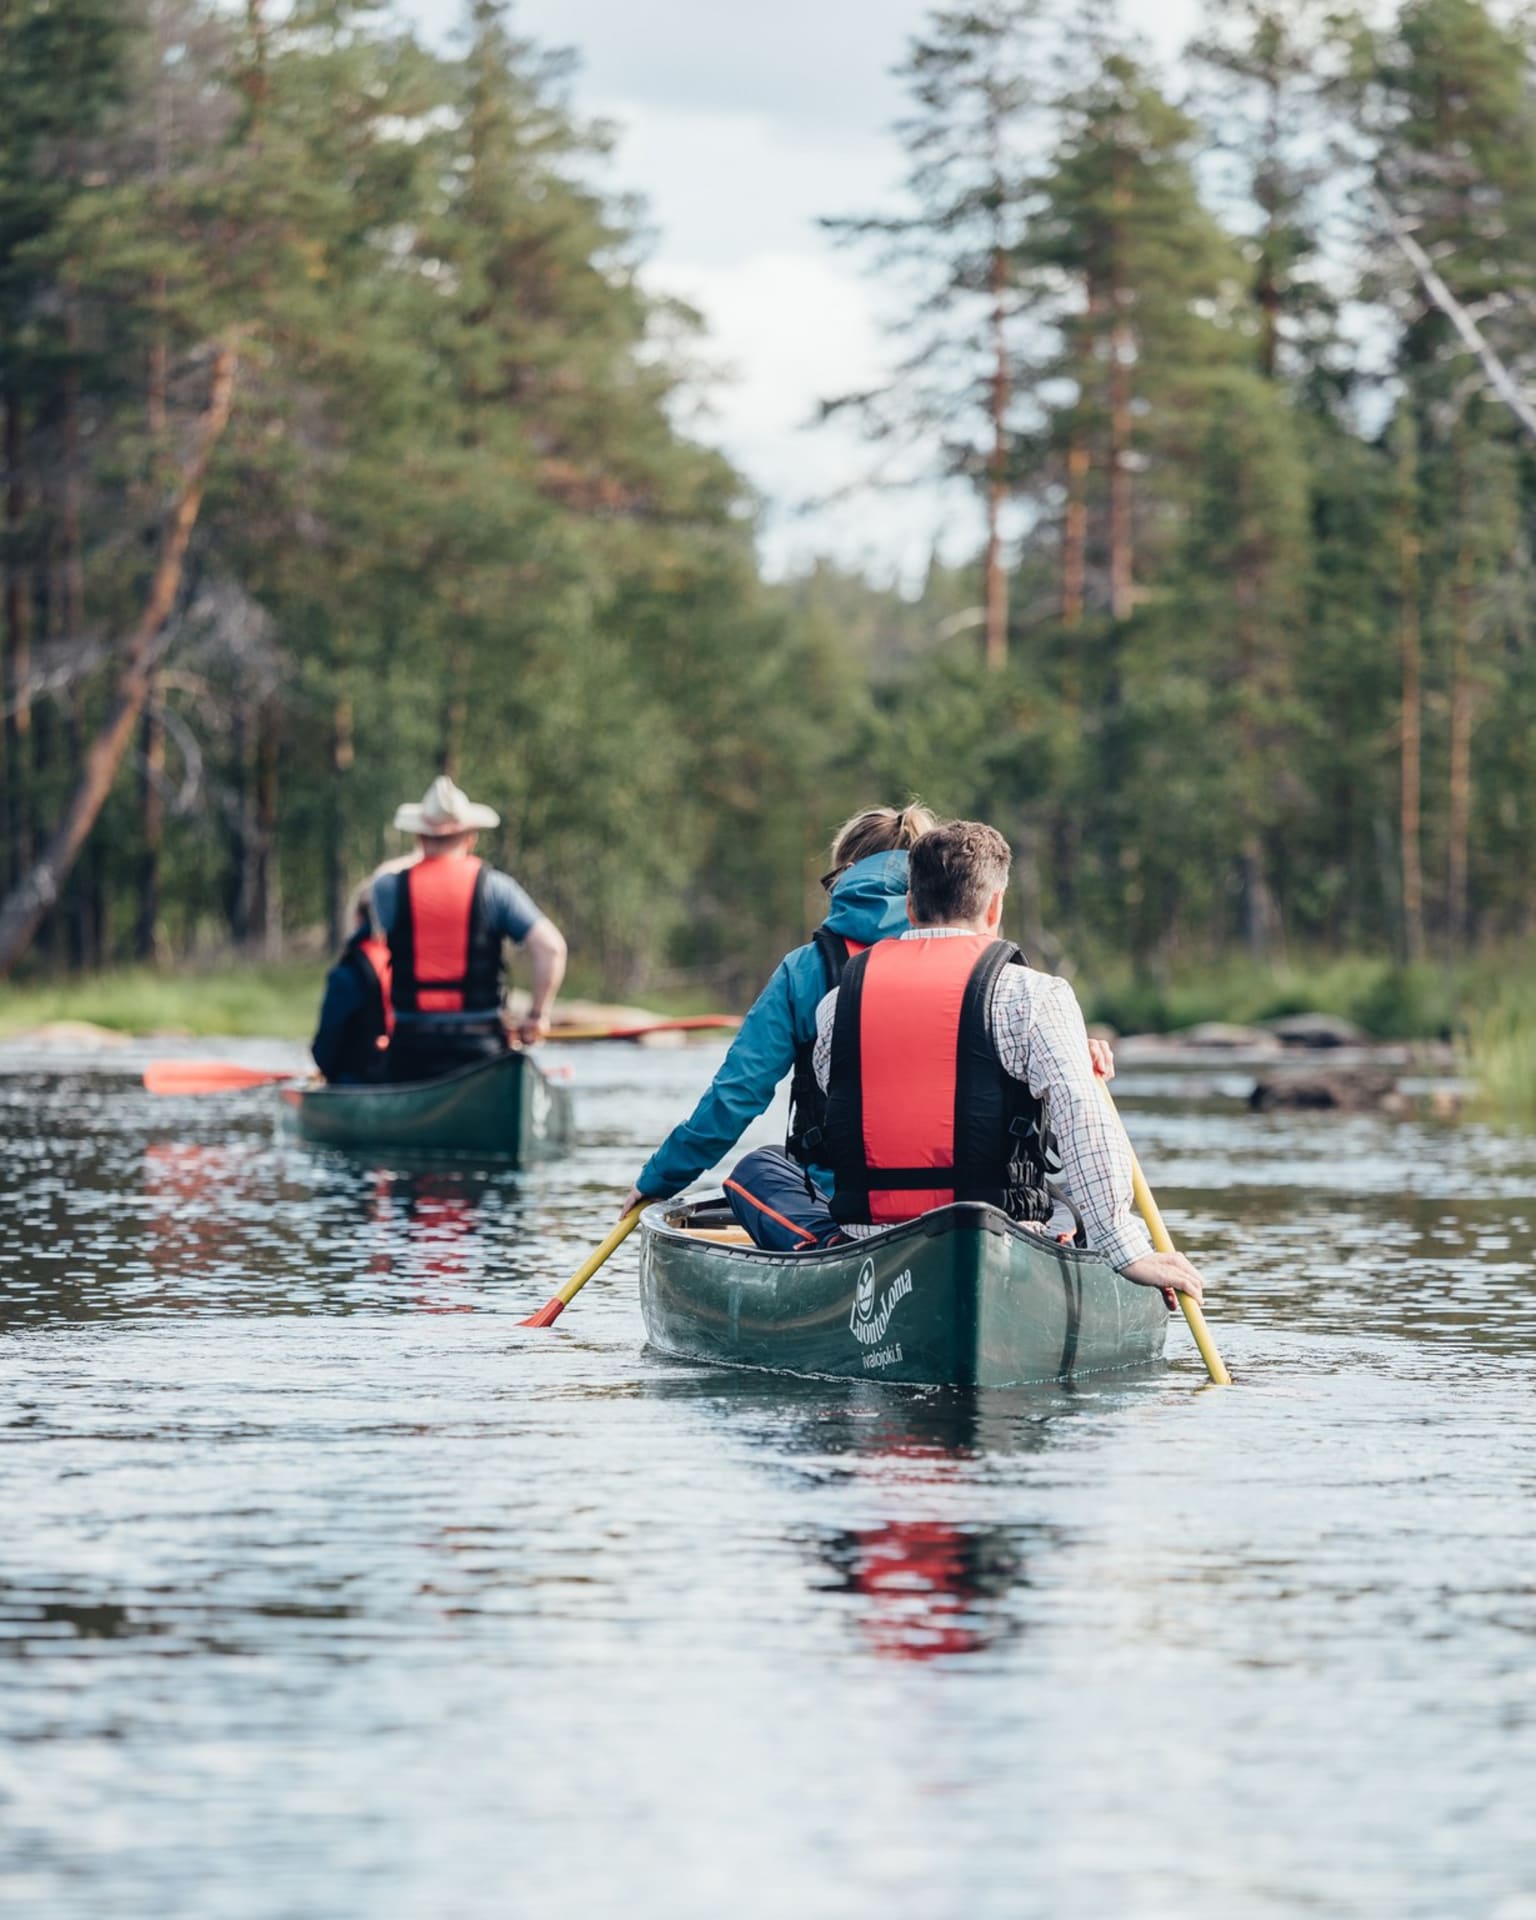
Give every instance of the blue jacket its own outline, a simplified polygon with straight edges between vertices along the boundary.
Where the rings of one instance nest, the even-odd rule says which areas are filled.
[[[670,1198],[723,1158],[749,1124],[767,1108],[780,1082],[792,1071],[797,1047],[816,1037],[815,1012],[827,989],[823,959],[809,942],[787,954],[750,1010],[711,1083],[688,1120],[673,1130],[643,1169],[636,1184],[649,1199]],[[834,886],[825,925],[833,933],[867,946],[906,930],[907,853],[891,852],[868,857],[851,867]],[[823,1191],[831,1192],[831,1175],[813,1167],[812,1176]]]

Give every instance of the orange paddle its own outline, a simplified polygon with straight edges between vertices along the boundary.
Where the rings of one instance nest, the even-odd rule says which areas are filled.
[[[637,1207],[626,1214],[571,1279],[538,1311],[518,1324],[525,1327],[547,1327],[552,1325],[579,1291],[598,1270],[639,1223],[643,1208]]]
[[[547,1036],[549,1042],[586,1040],[636,1040],[652,1033],[718,1030],[736,1030],[742,1023],[740,1016],[715,1015],[655,1021],[641,1026],[608,1028],[572,1026],[551,1028]]]
[[[143,1084],[150,1093],[160,1095],[194,1095],[236,1091],[258,1086],[292,1081],[303,1076],[292,1071],[277,1072],[252,1069],[226,1062],[162,1060],[150,1064],[144,1071]]]

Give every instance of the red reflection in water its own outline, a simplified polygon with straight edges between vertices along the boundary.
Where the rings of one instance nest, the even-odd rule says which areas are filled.
[[[420,1310],[436,1314],[474,1312],[475,1302],[462,1296],[478,1277],[472,1250],[476,1230],[476,1195],[456,1172],[381,1173],[376,1177],[371,1207],[374,1247],[369,1271],[386,1276],[394,1271],[401,1237],[412,1252],[408,1270],[419,1289],[414,1298]]]

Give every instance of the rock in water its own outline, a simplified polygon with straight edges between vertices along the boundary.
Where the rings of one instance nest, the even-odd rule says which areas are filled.
[[[129,1035],[86,1021],[62,1020],[48,1023],[40,1027],[6,1036],[3,1044],[26,1051],[88,1051],[119,1048],[129,1044]]]
[[[1258,1027],[1212,1021],[1174,1032],[1166,1036],[1168,1042],[1194,1049],[1254,1053],[1273,1053],[1279,1050],[1280,1043],[1270,1032]]]
[[[1348,1112],[1392,1112],[1404,1110],[1406,1102],[1397,1089],[1396,1075],[1388,1069],[1364,1066],[1312,1073],[1282,1073],[1258,1080],[1249,1098],[1250,1110],[1258,1112],[1277,1110],[1330,1110]]]
[[[1347,1019],[1324,1013],[1303,1013],[1270,1020],[1263,1023],[1266,1031],[1288,1048],[1317,1050],[1368,1045],[1371,1039],[1363,1029]]]

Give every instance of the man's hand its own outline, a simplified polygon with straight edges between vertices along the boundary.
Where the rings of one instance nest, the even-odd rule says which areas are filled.
[[[1115,1069],[1113,1052],[1109,1043],[1101,1039],[1089,1037],[1088,1044],[1094,1075],[1107,1081],[1114,1077]]]
[[[641,1193],[637,1186],[632,1186],[619,1211],[620,1221],[637,1209],[649,1204],[649,1197]]]
[[[548,1036],[550,1029],[550,1023],[547,1013],[536,1013],[531,1009],[520,1021],[517,1031],[520,1044],[526,1047],[535,1046]]]
[[[1203,1302],[1203,1283],[1199,1272],[1185,1256],[1176,1252],[1154,1253],[1140,1258],[1121,1270],[1124,1277],[1137,1284],[1161,1288],[1171,1308],[1177,1304],[1172,1296],[1180,1292],[1189,1295],[1197,1304]]]

